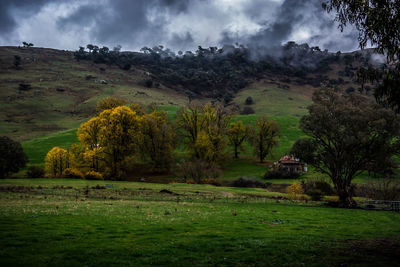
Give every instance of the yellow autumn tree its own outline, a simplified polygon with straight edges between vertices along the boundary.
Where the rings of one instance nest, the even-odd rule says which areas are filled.
[[[227,127],[230,117],[222,105],[218,104],[207,104],[203,106],[195,105],[190,105],[189,107],[181,109],[178,113],[178,125],[182,131],[187,148],[191,151],[192,157],[198,159],[210,162],[215,162],[219,163],[223,161],[225,156],[225,150],[227,142],[226,137]]]
[[[105,110],[110,109],[112,109],[120,106],[124,106],[128,103],[127,102],[125,99],[114,96],[110,96],[98,101],[96,108],[96,111],[98,114]]]
[[[169,170],[173,160],[173,152],[176,146],[176,137],[175,132],[172,126],[169,122],[167,113],[164,111],[153,111],[152,113],[142,116],[140,126],[140,135],[138,139],[138,144],[142,157],[151,161],[155,169],[160,171]]]
[[[242,121],[238,121],[236,122],[232,122],[229,126],[227,133],[227,134],[229,140],[229,144],[233,147],[234,155],[235,158],[238,158],[239,152],[239,150],[243,150],[243,144],[247,137],[249,132],[248,127],[245,126]]]
[[[195,159],[200,157],[195,147],[198,135],[200,131],[204,125],[202,105],[198,105],[192,104],[188,106],[180,109],[177,114],[177,125],[181,130],[186,148],[187,148]]]
[[[45,167],[46,175],[50,177],[61,177],[63,173],[64,170],[69,167],[69,155],[68,151],[59,147],[53,147],[47,154],[45,158]]]
[[[104,154],[104,158],[110,171],[110,176],[116,178],[121,177],[124,172],[126,158],[134,153],[135,144],[139,133],[139,118],[136,113],[129,108],[124,106],[120,106],[115,108],[103,111],[99,116],[100,124],[99,146]]]
[[[223,163],[225,157],[225,153],[227,142],[227,128],[230,118],[230,117],[226,110],[221,104],[217,103],[218,104],[206,104],[203,108],[203,119],[204,121],[202,131],[207,139],[207,142],[202,136],[202,140],[204,140],[204,144],[210,144],[204,147],[208,147],[207,156],[203,158],[209,162]],[[198,144],[199,140],[196,143]]]
[[[84,161],[88,163],[91,169],[95,171],[99,171],[100,167],[100,162],[102,159],[102,150],[100,146],[100,136],[102,127],[100,117],[95,117],[86,122],[81,124],[77,132],[78,138],[82,146],[85,150],[83,156]]]
[[[270,120],[265,114],[257,119],[255,126],[252,130],[250,134],[250,141],[254,148],[254,153],[258,158],[261,164],[263,162],[267,155],[271,152],[273,148],[279,144],[279,139],[280,131],[279,126],[274,120]]]

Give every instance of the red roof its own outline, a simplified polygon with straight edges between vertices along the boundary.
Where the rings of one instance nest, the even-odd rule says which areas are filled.
[[[288,164],[299,164],[301,163],[299,159],[296,158],[292,155],[286,155],[282,157],[279,161],[279,163]]]

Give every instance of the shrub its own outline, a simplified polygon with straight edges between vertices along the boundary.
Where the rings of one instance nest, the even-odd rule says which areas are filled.
[[[288,197],[292,200],[294,200],[299,199],[302,194],[304,194],[304,192],[302,186],[298,182],[294,182],[293,184],[287,187],[286,191],[288,195]]]
[[[32,88],[31,84],[27,83],[20,83],[19,86],[19,90],[24,91],[28,91],[32,89]]]
[[[74,168],[69,168],[65,169],[63,173],[63,177],[68,178],[83,178],[83,176],[84,176],[82,172]]]
[[[22,148],[21,143],[14,141],[6,136],[0,136],[0,178],[4,178],[11,173],[18,172],[20,169],[25,167],[28,161],[28,159]]]
[[[246,108],[245,106],[241,112],[241,115],[246,115],[253,114],[256,112],[250,107],[246,106]]]
[[[238,179],[234,180],[231,184],[231,186],[235,187],[239,187],[256,188],[266,188],[266,184],[254,178],[239,177]]]
[[[318,190],[324,195],[332,195],[334,192],[334,190],[330,183],[329,183],[324,179],[318,178],[314,178],[316,179],[307,179],[306,181],[302,181],[302,185],[305,192],[308,194],[308,192],[314,190]]]
[[[43,168],[38,166],[30,166],[28,169],[27,173],[26,171],[26,176],[29,178],[40,178],[45,177],[45,172]]]
[[[153,85],[153,80],[151,79],[146,79],[144,82],[145,86],[149,88],[151,88]]]
[[[220,181],[218,179],[214,178],[207,178],[203,179],[203,184],[208,184],[216,186],[220,186],[222,185]]]
[[[295,172],[290,172],[277,168],[279,169],[274,169],[269,171],[264,175],[264,179],[295,179],[299,177],[300,175],[299,173]]]
[[[103,175],[101,173],[94,171],[89,171],[85,173],[84,178],[87,180],[103,180]]]
[[[253,98],[250,96],[248,96],[245,101],[246,106],[247,105],[251,105],[254,104]]]
[[[203,183],[203,178],[217,178],[221,175],[221,170],[217,166],[217,165],[213,163],[209,163],[199,160],[195,160],[190,162],[183,161],[177,165],[177,175],[182,178],[186,182],[189,180],[193,180],[199,184]]]
[[[369,199],[379,200],[396,201],[400,200],[400,182],[389,178],[384,179],[380,179],[376,181],[361,185],[357,186],[355,190],[355,193],[357,196],[371,198]]]
[[[320,201],[323,197],[324,195],[322,191],[321,193],[321,190],[316,189],[312,189],[305,193],[309,196],[310,196],[312,201]]]

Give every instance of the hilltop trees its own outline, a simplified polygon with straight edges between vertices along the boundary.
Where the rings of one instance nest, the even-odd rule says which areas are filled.
[[[271,152],[274,147],[278,145],[280,132],[279,126],[276,122],[271,120],[265,115],[258,118],[255,124],[255,128],[251,130],[249,136],[250,142],[254,148],[254,153],[258,158],[261,164],[263,162],[267,155]]]
[[[327,89],[322,89],[315,92],[313,98],[313,103],[309,108],[309,115],[304,116],[301,120],[300,127],[312,140],[307,141],[306,147],[313,147],[304,159],[309,158],[309,163],[314,166],[316,170],[329,176],[334,184],[341,206],[350,207],[357,205],[352,198],[351,180],[363,171],[368,170],[371,165],[383,155],[390,155],[399,150],[397,137],[400,133],[400,127],[398,117],[392,112],[376,105],[368,98],[358,94],[344,94]]]
[[[196,97],[204,96],[224,100],[227,105],[230,101],[232,94],[245,87],[254,79],[261,78],[265,72],[276,73],[296,76],[305,83],[314,84],[313,78],[306,77],[306,73],[317,73],[326,72],[329,64],[338,59],[335,55],[320,51],[305,44],[298,45],[292,42],[285,46],[277,48],[282,57],[271,57],[269,53],[261,52],[262,48],[247,48],[243,46],[236,47],[227,45],[221,48],[213,47],[206,48],[198,47],[197,51],[176,54],[167,48],[160,46],[142,48],[140,53],[126,51],[122,53],[105,47],[101,48],[91,44],[87,46],[89,52],[85,51],[85,47],[81,47],[74,53],[76,60],[90,60],[95,63],[113,64],[127,70],[136,66],[146,69],[151,74],[151,79],[145,80],[145,86],[150,87],[159,83],[172,88],[185,88],[190,103]]]
[[[21,42],[23,43],[23,47],[29,47],[27,48],[32,47],[35,45],[33,43],[29,43],[24,41],[25,42]]]
[[[13,140],[5,136],[0,136],[0,179],[5,177],[11,173],[18,172],[20,169],[25,167],[28,162],[28,159],[20,143]]]

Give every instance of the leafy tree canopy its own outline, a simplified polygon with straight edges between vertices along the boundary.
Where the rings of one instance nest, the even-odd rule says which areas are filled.
[[[339,196],[341,205],[347,207],[356,205],[351,196],[351,180],[365,170],[384,154],[392,154],[398,151],[398,137],[400,133],[399,117],[391,111],[378,106],[370,99],[359,94],[343,94],[330,89],[320,89],[313,94],[313,103],[309,108],[309,115],[304,116],[301,120],[300,127],[311,139],[315,150],[309,149],[310,154],[305,156],[316,169],[322,173],[327,174],[331,179]]]
[[[11,173],[18,172],[20,169],[25,167],[28,162],[28,159],[22,148],[21,143],[14,141],[6,136],[0,136],[0,178],[4,178]]]

